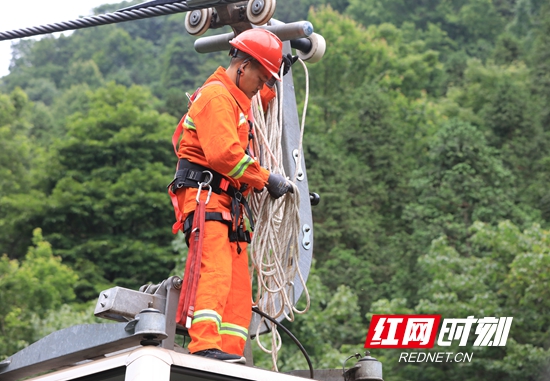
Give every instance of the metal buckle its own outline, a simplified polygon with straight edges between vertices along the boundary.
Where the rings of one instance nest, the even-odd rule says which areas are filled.
[[[240,203],[241,203],[242,199],[242,193],[238,191],[235,191],[235,196],[234,196],[236,200]]]
[[[213,178],[213,174],[209,171],[203,171],[203,174],[210,175],[207,179],[207,181],[201,182],[200,181],[199,185],[196,198],[197,205],[200,201],[200,194],[203,189],[203,188],[208,187],[208,193],[207,198],[204,204],[208,204],[209,201],[212,193],[212,188],[210,184]]]

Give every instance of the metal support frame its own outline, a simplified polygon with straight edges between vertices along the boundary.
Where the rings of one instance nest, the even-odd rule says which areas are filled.
[[[270,31],[279,37],[283,41],[292,41],[292,45],[299,45],[306,53],[311,47],[311,42],[306,37],[313,35],[313,25],[308,21],[302,21],[285,24],[272,19],[270,25],[259,27]],[[229,41],[235,37],[235,32],[231,32],[227,33],[198,38],[195,42],[194,45],[195,50],[200,53],[207,53],[228,50],[231,48]],[[252,26],[248,24],[250,29]]]
[[[71,365],[83,361],[100,357],[106,354],[140,345],[159,345],[163,348],[173,350],[176,331],[176,323],[175,319],[181,286],[181,278],[174,276],[159,284],[146,287],[142,292],[116,287],[101,292],[94,312],[96,316],[121,322],[116,324],[93,324],[79,325],[55,332],[34,343],[0,363],[0,379],[7,381],[15,380],[45,371]]]
[[[129,323],[105,324],[88,324],[75,326],[55,332],[34,343],[0,363],[0,378],[4,381],[13,381],[39,373],[71,365],[76,363],[101,357],[106,354],[144,344],[158,344],[162,339],[167,337],[165,332],[164,315],[155,310],[151,310],[138,315],[136,320]]]
[[[154,308],[162,311],[165,317],[167,338],[163,340],[161,346],[167,349],[173,349],[175,340],[176,328],[176,315],[182,281],[178,276],[173,276],[156,285],[146,285],[141,287],[140,291],[132,290],[120,287],[115,287],[101,292],[94,312],[95,316],[117,321],[127,321],[134,318],[139,312],[146,308]]]
[[[166,349],[174,349],[176,330],[176,316],[182,282],[181,278],[176,276],[168,279],[165,289],[166,291],[166,303],[165,307],[166,325],[167,338],[162,341],[161,346]]]

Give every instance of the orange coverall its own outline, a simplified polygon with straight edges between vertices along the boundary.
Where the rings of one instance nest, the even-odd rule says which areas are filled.
[[[219,349],[228,353],[242,355],[248,334],[248,328],[251,318],[251,284],[248,267],[248,257],[246,249],[246,242],[239,242],[242,252],[237,254],[237,243],[229,241],[229,228],[226,224],[216,221],[206,221],[204,235],[200,277],[197,290],[194,317],[189,332],[191,339],[188,349],[192,353],[208,349]],[[225,176],[236,189],[240,189],[242,183],[249,185],[248,191],[252,188],[263,189],[269,177],[269,171],[261,167],[259,163],[245,153],[249,140],[249,130],[248,117],[252,102],[231,80],[227,75],[224,68],[220,67],[204,84],[215,81],[224,83],[204,86],[197,95],[188,113],[182,120],[184,133],[178,151],[178,157],[211,169]],[[185,218],[196,209],[197,188],[181,188],[176,194],[180,210]],[[206,208],[207,212],[230,212],[231,198],[223,192],[219,195],[213,192]],[[274,91],[264,86],[262,97],[264,105],[274,97]],[[200,197],[202,201],[206,199],[207,191],[202,191]]]

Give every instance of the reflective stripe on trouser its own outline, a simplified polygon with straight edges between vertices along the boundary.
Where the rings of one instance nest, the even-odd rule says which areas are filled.
[[[198,283],[193,323],[189,331],[191,342],[188,347],[191,353],[203,350],[216,348],[228,353],[243,355],[248,326],[251,318],[251,286],[248,267],[248,259],[246,249],[246,243],[240,242],[241,254],[237,254],[237,244],[229,242],[227,225],[216,221],[206,221],[205,226],[201,267],[201,275]],[[216,319],[221,316],[221,323]]]
[[[221,322],[221,317],[216,311],[212,310],[198,310],[194,312],[194,314],[192,322],[194,324],[198,323],[202,321],[209,321],[215,323],[218,330],[220,330]]]
[[[222,322],[220,332],[221,335],[230,335],[234,336],[239,337],[246,341],[246,340],[248,336],[248,329],[234,324]],[[229,340],[231,339],[225,336],[223,336],[221,337],[225,340]]]

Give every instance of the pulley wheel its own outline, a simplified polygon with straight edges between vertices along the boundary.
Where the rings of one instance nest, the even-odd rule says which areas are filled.
[[[306,38],[311,41],[311,48],[309,52],[305,53],[297,49],[297,56],[304,61],[311,63],[315,63],[319,62],[324,55],[326,48],[326,42],[323,36],[316,33],[314,33],[310,36]]]
[[[203,9],[187,12],[185,20],[185,27],[187,31],[190,35],[199,36],[203,34],[207,31],[211,24],[212,16],[212,8],[206,8],[208,9]]]
[[[249,0],[247,7],[247,17],[249,22],[256,25],[263,25],[267,23],[272,17],[275,12],[276,6],[276,0]]]

